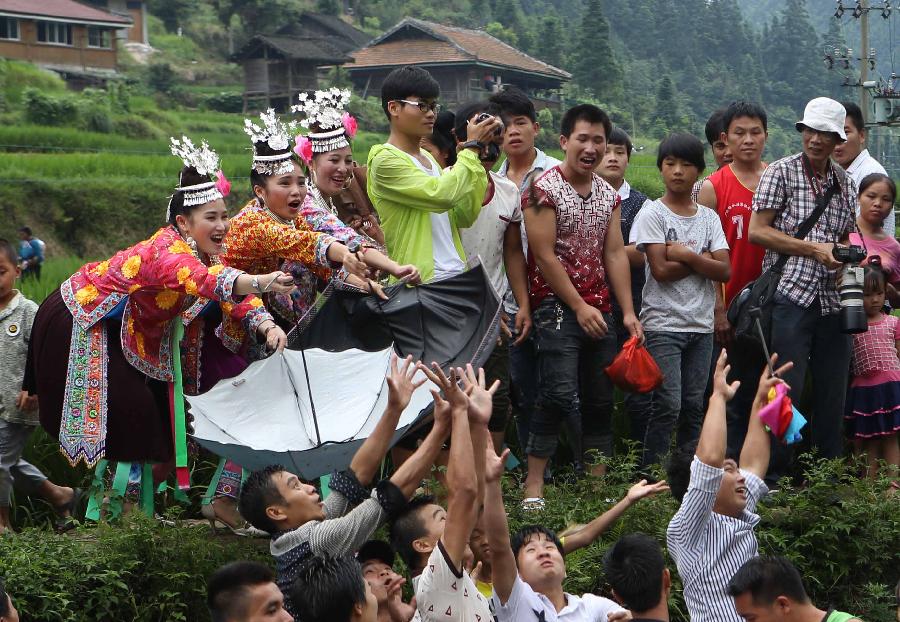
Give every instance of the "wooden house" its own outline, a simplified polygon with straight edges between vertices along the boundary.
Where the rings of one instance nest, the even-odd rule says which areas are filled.
[[[259,34],[250,39],[231,59],[243,65],[244,77],[244,110],[251,108],[273,108],[285,112],[299,92],[318,89],[319,68],[342,65],[353,60],[350,54],[370,40],[370,36],[336,17],[308,13],[304,13],[297,23],[287,25],[273,34]]]
[[[117,30],[132,27],[132,20],[71,0],[0,0],[0,57],[30,62],[58,72],[68,79],[100,79],[115,75],[117,67]]]
[[[132,24],[130,28],[120,30],[116,33],[120,41],[124,43],[137,43],[149,46],[147,4],[147,0],[80,0],[113,14],[131,19]]]
[[[427,69],[441,85],[441,102],[447,105],[454,106],[467,101],[484,99],[505,86],[515,86],[529,95],[538,109],[561,106],[559,91],[563,83],[572,77],[568,72],[538,60],[482,31],[448,26],[411,18],[406,18],[365,47],[353,53],[354,62],[345,65],[358,95],[378,97],[382,82],[390,71],[401,65],[416,65]]]

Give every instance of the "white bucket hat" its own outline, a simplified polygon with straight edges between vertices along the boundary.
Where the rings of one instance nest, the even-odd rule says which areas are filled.
[[[846,116],[846,110],[842,104],[832,99],[820,96],[809,101],[805,108],[803,119],[795,124],[797,131],[802,131],[804,126],[821,132],[831,132],[837,134],[841,142],[846,142],[844,127]]]

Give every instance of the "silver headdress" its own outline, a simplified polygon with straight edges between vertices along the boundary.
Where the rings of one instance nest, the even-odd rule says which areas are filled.
[[[219,199],[224,198],[222,181],[224,177],[219,169],[219,158],[204,139],[198,148],[188,137],[182,136],[181,140],[170,137],[172,154],[181,158],[184,165],[195,169],[199,175],[208,177],[217,176],[218,180],[187,186],[180,186],[175,188],[176,192],[184,192],[183,206],[187,207],[199,205]],[[171,198],[167,209],[166,220],[169,220],[171,212]]]
[[[332,88],[326,91],[317,91],[310,97],[308,93],[299,93],[299,104],[292,106],[291,111],[302,113],[306,116],[300,123],[304,127],[313,130],[307,135],[314,153],[323,153],[349,146],[349,140],[355,135],[357,128],[357,122],[345,109],[350,101],[351,93],[349,89]]]
[[[269,108],[265,113],[260,113],[262,128],[249,119],[245,119],[244,130],[250,137],[254,145],[254,151],[252,168],[255,172],[266,175],[281,175],[289,173],[293,170],[290,132],[295,130],[297,125],[296,120],[286,124],[277,119],[274,109]],[[265,143],[274,153],[270,155],[261,155],[256,153],[255,143]]]

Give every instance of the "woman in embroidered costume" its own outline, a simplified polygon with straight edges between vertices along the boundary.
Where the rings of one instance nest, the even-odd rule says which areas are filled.
[[[85,264],[42,304],[35,317],[25,387],[40,395],[41,423],[48,433],[59,437],[62,451],[73,465],[82,459],[91,467],[102,459],[130,463],[170,463],[174,458],[180,488],[188,487],[181,377],[185,379],[183,391],[198,392],[200,378],[207,388],[219,377],[241,372],[241,361],[211,361],[201,369],[200,360],[215,340],[202,338],[206,320],[200,315],[211,299],[220,303],[221,315],[241,324],[248,335],[257,335],[272,349],[284,348],[286,337],[254,294],[273,291],[288,293],[294,288],[290,276],[277,271],[254,275],[217,263],[229,224],[223,199],[230,185],[218,169],[218,157],[204,142],[197,148],[186,138],[172,141],[172,152],[184,160],[179,184],[169,204],[168,224],[150,237],[104,261]],[[220,331],[221,342],[236,348],[240,341]],[[221,346],[216,355],[231,356]],[[170,402],[180,417],[170,414]],[[173,423],[176,430],[173,453]]]
[[[350,91],[333,88],[326,91],[316,91],[311,98],[305,93],[300,93],[298,105],[292,107],[292,111],[302,113],[306,116],[300,124],[311,130],[307,137],[297,137],[296,151],[309,167],[311,181],[308,185],[309,190],[301,210],[302,215],[315,230],[325,232],[348,244],[356,243],[366,250],[365,255],[366,264],[373,269],[416,284],[420,282],[418,270],[414,265],[401,265],[385,256],[383,246],[370,237],[341,221],[334,201],[341,201],[341,193],[348,190],[354,179],[354,164],[350,141],[357,133],[357,120],[344,110],[350,99]]]
[[[377,250],[377,244],[343,224],[327,206],[316,205],[307,190],[306,178],[296,156],[305,157],[297,146],[292,152],[290,133],[296,124],[281,124],[271,110],[259,115],[264,125],[259,127],[249,119],[245,121],[245,129],[253,141],[254,155],[251,173],[251,184],[255,196],[234,219],[227,240],[227,251],[223,258],[224,263],[248,270],[280,268],[293,275],[297,288],[289,295],[274,293],[264,298],[266,305],[286,329],[295,326],[311,307],[321,283],[330,281],[334,275],[332,249],[345,254],[344,258],[336,257],[344,265],[337,278],[357,287],[379,291],[381,287],[368,279],[368,268],[382,269],[412,280],[417,280],[417,272],[413,266],[399,266]],[[347,152],[350,148],[342,125],[341,132]],[[297,145],[304,140],[298,137]]]

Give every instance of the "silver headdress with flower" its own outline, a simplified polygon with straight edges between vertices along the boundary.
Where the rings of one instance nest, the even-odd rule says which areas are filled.
[[[172,137],[170,146],[172,154],[180,158],[185,166],[194,168],[200,176],[216,177],[218,179],[189,186],[180,186],[175,188],[176,192],[183,192],[183,205],[187,207],[199,205],[223,198],[228,192],[226,185],[230,187],[219,167],[219,156],[211,149],[206,141],[202,141],[199,147],[194,145],[188,137],[182,136],[181,140]],[[167,210],[166,219],[170,219],[171,199]]]
[[[290,159],[292,155],[291,146],[291,134],[297,127],[296,120],[286,124],[277,118],[274,109],[269,108],[266,112],[259,115],[262,125],[261,127],[249,119],[245,119],[244,130],[250,137],[254,145],[254,151],[252,168],[255,172],[266,175],[281,175],[289,173],[294,169]],[[255,146],[258,143],[265,143],[274,153],[270,155],[257,154]]]
[[[357,128],[357,121],[345,110],[350,101],[351,93],[349,89],[339,89],[334,87],[324,91],[317,91],[311,96],[307,93],[299,93],[299,104],[291,107],[292,112],[304,114],[305,118],[300,122],[303,127],[313,130],[308,135],[312,153],[323,153],[349,146],[349,140],[355,135]]]

